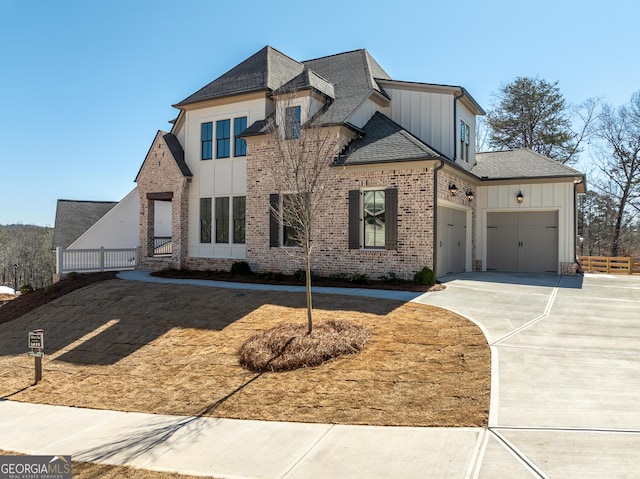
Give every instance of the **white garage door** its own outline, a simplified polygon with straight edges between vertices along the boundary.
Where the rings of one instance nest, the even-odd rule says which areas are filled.
[[[466,211],[443,207],[438,207],[437,236],[437,268],[436,275],[439,277],[447,274],[451,274],[465,271],[466,259]]]
[[[487,270],[514,272],[557,272],[558,244],[558,214],[554,211],[548,212],[529,212],[523,213],[517,212],[487,213]]]

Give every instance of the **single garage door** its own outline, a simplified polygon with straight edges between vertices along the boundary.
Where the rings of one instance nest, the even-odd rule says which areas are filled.
[[[558,244],[558,211],[547,211],[543,212],[519,212],[487,213],[487,270],[511,272],[557,272]]]
[[[466,211],[443,207],[438,207],[437,236],[437,268],[436,275],[439,277],[447,274],[451,274],[465,271],[466,257]]]

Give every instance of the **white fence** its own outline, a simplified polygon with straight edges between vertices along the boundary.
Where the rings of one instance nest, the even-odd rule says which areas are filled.
[[[59,247],[56,250],[56,274],[64,274],[72,272],[88,272],[115,271],[130,269],[135,269],[138,264],[139,255],[138,248],[118,249],[107,249],[103,248],[95,249],[63,249]]]

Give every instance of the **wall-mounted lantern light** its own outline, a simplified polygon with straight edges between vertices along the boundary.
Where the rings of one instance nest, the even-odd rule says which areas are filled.
[[[523,201],[524,196],[523,195],[521,191],[520,191],[516,197],[518,203],[521,204]]]
[[[451,195],[452,196],[456,196],[457,192],[457,188],[455,184],[451,183],[449,186],[449,191]]]
[[[468,190],[466,193],[466,197],[469,202],[473,201],[474,197],[474,194],[472,190]]]

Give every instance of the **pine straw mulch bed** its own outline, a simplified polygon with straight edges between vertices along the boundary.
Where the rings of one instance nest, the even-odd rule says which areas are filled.
[[[226,290],[208,287],[130,282],[115,279],[91,285],[71,293],[10,322],[0,325],[0,396],[14,400],[93,408],[184,415],[204,415],[233,418],[349,424],[425,426],[487,426],[490,384],[490,350],[480,329],[469,321],[449,311],[426,305],[370,298],[314,294],[316,324],[339,319],[364,327],[372,334],[362,353],[344,356],[320,366],[279,373],[254,373],[239,365],[237,353],[241,344],[255,333],[286,323],[305,323],[304,294]],[[33,387],[33,360],[26,356],[26,332],[39,328],[45,331],[44,381]]]
[[[151,273],[152,276],[181,279],[193,279],[261,284],[305,286],[305,281],[299,277],[277,273],[262,273],[236,274],[226,271],[203,271],[183,269],[169,269]],[[348,278],[326,277],[312,275],[312,287],[339,287],[346,288],[379,289],[418,292],[432,292],[444,290],[446,286],[439,283],[431,285],[417,285],[412,280],[394,279],[379,279],[369,278],[364,281],[357,274],[352,282]]]
[[[128,466],[118,466],[76,461],[72,461],[72,477],[75,479],[94,479],[98,478],[103,479],[206,479],[207,477],[214,479],[213,476],[201,476],[185,475],[173,472],[156,471]],[[25,455],[16,452],[0,450],[0,455],[8,456]]]
[[[240,364],[251,371],[258,372],[277,372],[293,370],[298,368],[318,366],[328,361],[343,355],[356,354],[362,350],[371,335],[365,327],[349,323],[345,321],[332,320],[327,322],[314,325],[310,335],[306,324],[284,324],[259,333],[246,340],[240,347],[238,354]]]

